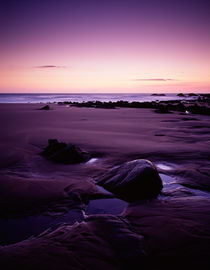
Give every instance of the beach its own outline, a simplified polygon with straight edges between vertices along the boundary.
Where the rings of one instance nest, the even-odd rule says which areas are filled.
[[[111,269],[153,269],[155,264],[157,269],[169,268],[176,269],[184,265],[206,268],[210,266],[209,254],[210,246],[210,213],[209,209],[210,199],[210,128],[209,115],[184,113],[179,111],[168,113],[158,113],[149,108],[92,108],[72,106],[68,104],[50,104],[50,110],[40,110],[42,104],[17,104],[0,104],[0,120],[1,124],[0,143],[0,225],[3,229],[0,238],[0,260],[5,269],[13,269],[12,267],[27,269]],[[157,168],[163,183],[163,189],[157,198],[122,204],[123,199],[118,201],[96,184],[99,178],[112,168],[137,159],[145,159],[151,161]],[[49,138],[79,146],[84,151],[92,154],[89,161],[76,164],[58,164],[44,158],[41,153],[48,144]],[[100,205],[100,200],[112,200],[108,206]],[[94,208],[89,204],[95,200]],[[119,206],[115,211],[115,202]]]

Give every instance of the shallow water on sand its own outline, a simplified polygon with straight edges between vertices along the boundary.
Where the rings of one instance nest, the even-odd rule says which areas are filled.
[[[0,219],[0,245],[6,245],[18,242],[26,239],[32,236],[36,236],[46,230],[50,228],[54,229],[63,223],[67,222],[70,224],[74,224],[76,221],[81,222],[84,218],[84,214],[82,210],[78,209],[71,209],[68,213],[61,216],[53,217],[53,216],[41,214],[32,216],[18,218]]]
[[[186,187],[180,184],[176,181],[176,177],[172,177],[164,174],[159,174],[162,180],[163,184],[163,188],[160,196],[159,197],[159,198],[163,198],[166,197],[170,199],[170,198],[177,197],[196,196],[198,196],[204,199],[210,199],[210,192],[198,190],[199,189],[194,189]]]
[[[105,199],[101,199],[91,200],[87,206],[85,210],[79,209],[70,209],[67,213],[57,216],[47,215],[43,214],[20,218],[0,219],[0,245],[6,245],[18,242],[26,239],[30,237],[38,235],[49,228],[54,229],[61,225],[63,223],[67,223],[72,225],[76,222],[81,222],[85,220],[85,216],[89,215],[102,214],[112,214],[114,215],[121,214],[125,208],[129,204],[122,200],[115,198],[107,198]],[[101,187],[99,187],[100,191],[113,197],[113,194],[112,194]]]

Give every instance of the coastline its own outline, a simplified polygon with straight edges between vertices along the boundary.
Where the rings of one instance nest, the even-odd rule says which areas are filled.
[[[204,97],[209,94],[195,94],[191,93],[185,94],[179,93],[181,94],[171,93],[160,94],[144,93],[86,93],[54,93],[9,93],[11,94],[6,93],[2,93],[0,96],[0,103],[44,103],[51,102],[49,103],[66,102],[86,102],[91,101],[110,102],[108,101],[115,102],[121,100],[131,102],[150,102],[158,100],[160,101],[169,100],[183,100],[181,99],[191,100],[195,99],[199,97]]]

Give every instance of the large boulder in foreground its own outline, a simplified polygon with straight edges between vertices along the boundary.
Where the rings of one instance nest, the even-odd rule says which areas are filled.
[[[107,174],[103,176],[103,178],[99,180],[98,184],[102,186],[109,191],[115,194],[119,197],[130,202],[145,199],[156,198],[161,191],[163,186],[162,181],[155,166],[151,162],[147,160],[140,159],[138,160],[130,161],[116,168],[111,169]]]
[[[63,142],[58,142],[57,139],[49,139],[48,141],[48,145],[40,154],[49,160],[50,160],[57,163],[66,164],[72,164],[79,163],[87,161],[90,157],[88,153],[83,151],[77,146],[71,144],[67,144]]]

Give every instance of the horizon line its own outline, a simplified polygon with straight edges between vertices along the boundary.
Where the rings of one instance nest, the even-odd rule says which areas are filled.
[[[153,92],[155,91],[149,92],[111,92],[99,92],[101,93],[95,92],[64,92],[60,93],[56,92],[36,92],[38,93],[30,92],[4,92],[0,93],[0,95],[6,94],[10,95],[9,94],[29,94],[33,95],[40,94],[52,94],[56,95],[69,94],[89,94],[108,94],[112,95],[117,94],[176,94],[180,93],[185,94],[210,94],[210,89],[209,92],[194,92],[196,91],[184,92],[180,91],[174,92]]]

